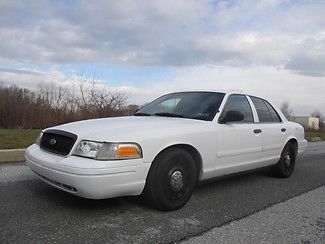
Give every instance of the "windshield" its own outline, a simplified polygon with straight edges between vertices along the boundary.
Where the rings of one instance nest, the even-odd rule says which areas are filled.
[[[175,117],[195,119],[210,121],[212,121],[219,108],[225,93],[209,92],[179,92],[165,95],[159,98],[148,104],[134,114],[136,116],[158,116]]]

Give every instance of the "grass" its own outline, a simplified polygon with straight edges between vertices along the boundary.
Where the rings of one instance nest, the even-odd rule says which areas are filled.
[[[0,149],[16,149],[25,148],[34,143],[35,143],[36,139],[38,136],[41,130],[39,129],[0,129]]]
[[[306,131],[305,134],[306,139],[309,141],[311,141],[312,138],[316,137],[320,137],[321,139],[321,140],[325,141],[325,131]]]

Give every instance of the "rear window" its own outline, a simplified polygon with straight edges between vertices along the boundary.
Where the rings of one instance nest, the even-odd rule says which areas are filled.
[[[264,100],[265,103],[268,108],[272,118],[273,122],[281,122],[281,118],[280,117],[276,111],[272,106],[272,105],[268,103],[268,102]]]
[[[257,111],[258,116],[259,118],[259,122],[281,122],[281,120],[279,116],[273,107],[266,101],[262,99],[255,97],[250,97]]]

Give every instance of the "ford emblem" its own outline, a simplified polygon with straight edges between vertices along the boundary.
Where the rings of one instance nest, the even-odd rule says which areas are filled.
[[[54,139],[50,139],[49,142],[49,144],[53,146],[54,145],[56,144],[56,140]]]

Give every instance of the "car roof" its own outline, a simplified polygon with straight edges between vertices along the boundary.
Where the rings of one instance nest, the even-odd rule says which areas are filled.
[[[173,92],[171,93],[184,92],[214,92],[228,94],[226,95],[235,94],[246,95],[260,98],[263,98],[259,96],[254,94],[243,92],[245,91],[235,89],[227,90],[222,90],[206,89],[196,89],[194,90],[181,90]]]

